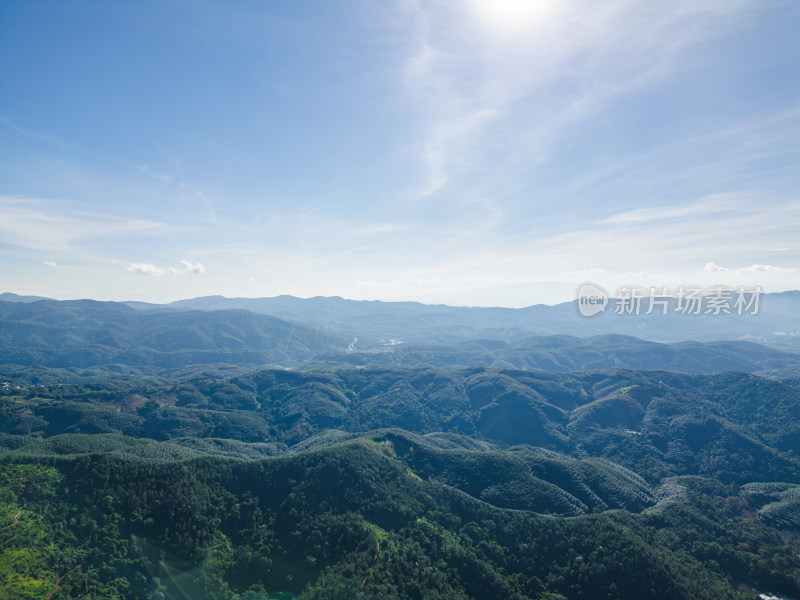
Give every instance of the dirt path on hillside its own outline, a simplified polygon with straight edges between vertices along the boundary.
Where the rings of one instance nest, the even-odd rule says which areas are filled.
[[[4,529],[10,527],[17,524],[19,522],[19,518],[21,514],[21,510],[18,510],[16,514],[13,517],[13,522],[0,528],[0,529]]]
[[[64,576],[62,576],[57,579],[55,587],[52,589],[46,598],[46,600],[52,600],[57,593],[61,586]]]
[[[374,565],[377,561],[379,552],[380,552],[380,541],[378,540],[376,544],[376,551],[373,559],[373,563]],[[361,589],[362,591],[364,587],[368,578],[371,573],[372,572],[368,572],[365,576],[362,582],[360,590]]]

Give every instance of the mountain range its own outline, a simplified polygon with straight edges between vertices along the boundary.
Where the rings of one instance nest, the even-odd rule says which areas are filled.
[[[197,299],[162,305],[0,295],[0,599],[105,598],[117,600],[293,600],[397,599],[626,600],[754,600],[759,597],[800,598],[800,368],[796,333],[799,295],[795,292],[764,296],[759,315],[620,315],[580,316],[574,303],[521,309],[432,306],[413,303],[356,302],[337,298]]]
[[[745,339],[776,347],[796,347],[800,345],[800,291],[761,294],[757,314],[683,314],[675,310],[675,299],[670,300],[668,314],[662,315],[659,308],[647,316],[647,302],[643,303],[639,314],[616,314],[618,300],[611,298],[605,312],[589,318],[580,315],[575,301],[550,306],[540,304],[524,308],[458,307],[406,302],[357,301],[333,297],[316,297],[305,299],[285,295],[271,298],[226,298],[222,296],[208,296],[163,304],[124,302],[129,306],[143,312],[203,310],[208,312],[235,309],[244,310],[359,338],[368,344],[387,343],[394,339],[406,343],[446,343],[467,339],[489,339],[513,341],[541,335],[571,335],[581,337],[609,334],[629,335],[653,341],[712,341]],[[0,301],[31,302],[37,298],[0,293]]]
[[[0,301],[0,364],[86,368],[117,363],[140,368],[165,369],[204,364],[267,365],[301,368],[339,365],[397,367],[483,366],[559,372],[615,368],[662,369],[691,373],[706,373],[729,370],[786,376],[800,374],[800,357],[793,328],[800,314],[800,294],[768,295],[763,304],[773,308],[757,316],[728,316],[728,322],[735,322],[752,332],[741,336],[735,327],[717,340],[701,341],[726,321],[718,316],[673,316],[670,335],[676,342],[659,342],[618,333],[592,333],[611,324],[625,331],[626,317],[610,315],[603,323],[579,316],[573,304],[515,309],[458,308],[407,303],[356,302],[333,298],[300,299],[289,297],[247,300],[204,298],[165,305],[139,305],[119,302],[32,300],[4,301]],[[756,320],[762,315],[772,327],[782,327],[787,335],[757,335]],[[582,328],[579,335],[545,334],[562,326],[567,330]],[[641,336],[652,332],[653,328],[633,327]],[[796,302],[799,309],[787,316]],[[536,319],[548,325],[535,326]],[[273,314],[263,314],[271,306]]]

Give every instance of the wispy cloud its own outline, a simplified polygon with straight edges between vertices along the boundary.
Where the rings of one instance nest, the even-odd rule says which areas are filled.
[[[367,236],[384,234],[399,231],[405,228],[403,226],[389,223],[375,223],[351,230],[354,235]]]
[[[79,254],[83,252],[79,246],[93,239],[140,233],[162,229],[165,223],[154,221],[106,214],[99,212],[89,212],[67,201],[59,200],[13,196],[0,196],[0,235],[5,243],[26,248],[50,252],[59,252]]]
[[[205,267],[200,263],[192,263],[183,259],[179,263],[183,266],[179,268],[172,267],[164,268],[148,263],[130,263],[126,270],[138,273],[142,275],[159,277],[167,275],[172,276],[186,274],[205,274]]]
[[[420,189],[420,195],[431,195],[480,167],[480,159],[492,155],[491,165],[498,180],[549,159],[564,130],[605,108],[613,99],[652,87],[682,65],[685,53],[700,43],[719,35],[721,21],[737,15],[746,1],[676,2],[668,4],[644,4],[628,0],[608,3],[580,2],[541,2],[538,10],[523,10],[525,3],[520,2],[517,10],[507,10],[489,0],[476,0],[470,3],[417,3],[412,10],[414,37],[404,71],[408,94],[420,112],[424,124],[419,156],[426,167],[426,182]]]
[[[133,168],[138,172],[157,182],[163,186],[162,190],[169,190],[168,194],[174,199],[178,200],[183,204],[195,207],[203,207],[204,211],[199,211],[193,208],[194,213],[206,213],[208,219],[212,222],[218,220],[214,204],[207,194],[202,191],[198,186],[190,182],[182,175],[178,175],[157,169],[148,164],[134,164]],[[172,161],[179,174],[182,170],[180,158],[173,157]]]
[[[737,210],[737,196],[730,194],[716,194],[694,202],[676,206],[666,206],[650,207],[631,210],[612,215],[599,221],[600,225],[616,225],[645,224],[649,222],[682,219],[694,219],[716,215],[729,214]]]
[[[62,138],[56,136],[33,131],[30,130],[21,126],[11,119],[4,116],[0,116],[0,125],[17,133],[25,137],[52,145],[64,146],[64,142]]]
[[[49,267],[56,268],[58,267],[58,264],[55,262],[51,260],[46,260],[48,261],[43,261],[42,265],[43,264]]]
[[[793,268],[787,268],[769,265],[757,264],[735,270],[741,273],[798,273],[798,270]]]
[[[133,165],[136,169],[154,178],[155,179],[164,183],[172,183],[175,179],[170,175],[166,174],[153,169],[148,165]]]
[[[749,274],[767,273],[778,274],[794,274],[798,273],[798,269],[792,268],[760,264],[754,264],[749,266],[731,269],[726,267],[719,266],[713,262],[709,262],[703,267],[703,271],[709,273],[726,273]]]

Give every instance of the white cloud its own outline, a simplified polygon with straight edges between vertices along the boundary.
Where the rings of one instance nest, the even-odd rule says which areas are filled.
[[[131,263],[127,270],[133,271],[142,275],[150,275],[154,277],[161,277],[162,275],[166,275],[166,271],[160,267],[155,266],[148,263]]]
[[[145,263],[131,263],[127,270],[139,273],[143,275],[154,276],[161,276],[165,275],[167,271],[164,269],[151,264]]]
[[[708,272],[730,272],[730,269],[717,265],[713,262],[709,262],[703,267],[703,271]]]
[[[59,266],[53,261],[49,260],[47,261],[43,261],[42,265],[43,264],[49,267],[57,268]]]
[[[781,267],[769,265],[756,264],[744,267],[733,269],[719,266],[712,262],[708,262],[703,268],[703,271],[710,272],[731,272],[741,274],[766,273],[786,274],[797,273],[797,269]]]
[[[205,273],[205,267],[200,263],[192,263],[185,260],[181,260],[182,269],[171,267],[165,269],[148,263],[131,263],[128,268],[129,271],[137,272],[141,274],[150,276],[179,275],[190,273],[201,274]]]
[[[775,273],[796,273],[798,269],[779,267],[768,265],[755,264],[744,268],[737,269],[737,272],[742,273],[772,272]]]
[[[205,273],[205,268],[200,262],[193,264],[190,261],[182,260],[179,262],[183,265],[185,272],[190,273],[202,274]]]

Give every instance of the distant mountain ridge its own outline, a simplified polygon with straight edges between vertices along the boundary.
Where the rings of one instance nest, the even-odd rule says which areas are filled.
[[[369,341],[396,339],[412,343],[445,343],[467,339],[521,340],[537,335],[569,335],[581,337],[609,334],[620,334],[664,342],[745,339],[781,348],[800,347],[800,291],[762,294],[757,315],[714,314],[687,315],[676,313],[674,299],[670,302],[668,315],[646,315],[646,302],[639,315],[616,315],[616,300],[612,298],[605,312],[591,318],[581,317],[574,301],[553,305],[538,304],[523,308],[485,307],[458,307],[407,302],[358,301],[334,297],[317,297],[304,299],[288,296],[269,298],[230,298],[211,296],[149,306],[151,310],[157,307],[178,309],[213,310],[236,308],[354,335]]]
[[[757,315],[711,314],[687,315],[676,312],[674,298],[670,302],[668,314],[646,314],[646,300],[639,314],[616,315],[617,301],[612,297],[604,313],[589,318],[579,315],[575,301],[552,305],[539,304],[521,308],[433,305],[411,302],[357,301],[336,297],[314,297],[305,299],[287,295],[264,298],[228,298],[220,295],[200,297],[161,304],[133,301],[118,302],[140,312],[242,310],[357,337],[367,343],[387,342],[393,339],[408,343],[449,343],[471,339],[500,340],[518,342],[535,336],[564,335],[583,337],[611,334],[627,335],[658,342],[747,340],[782,348],[800,348],[800,291],[762,294]],[[38,297],[0,294],[0,301],[32,303]]]
[[[13,302],[0,302],[0,364],[31,366],[88,368],[112,364],[169,369],[198,364],[271,365],[290,367],[450,367],[475,366],[558,372],[615,368],[662,369],[696,374],[725,371],[738,371],[785,377],[800,375],[800,355],[790,343],[780,350],[744,340],[656,342],[618,333],[592,334],[591,320],[577,316],[578,324],[588,324],[580,337],[573,335],[534,334],[509,322],[520,311],[563,311],[563,305],[525,309],[464,309],[408,303],[361,303],[340,299],[321,298],[306,300],[288,297],[276,300],[285,307],[281,311],[296,321],[236,308],[212,310],[213,306],[240,303],[217,297],[162,306],[88,300]],[[380,334],[404,323],[406,337],[389,341]],[[269,304],[271,299],[256,299],[242,304]],[[357,313],[374,307],[375,313]],[[209,310],[190,308],[197,304]],[[555,329],[554,324],[540,329]]]
[[[5,292],[0,294],[0,301],[9,302],[34,302],[40,300],[46,300],[51,299],[46,297],[29,295],[21,295]]]

